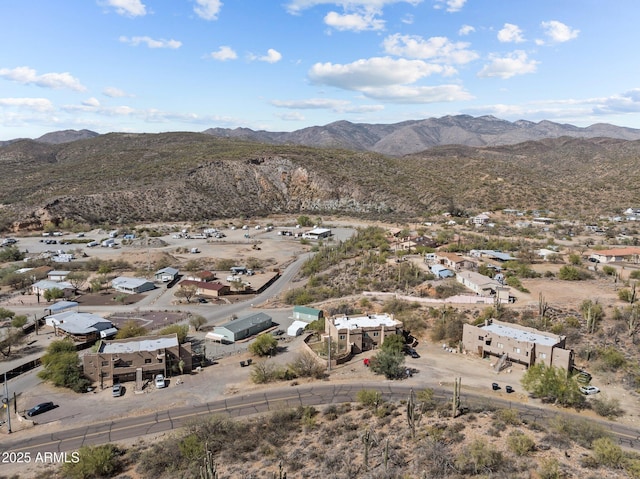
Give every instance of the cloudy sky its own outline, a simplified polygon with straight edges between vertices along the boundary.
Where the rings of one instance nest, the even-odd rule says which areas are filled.
[[[0,140],[39,136],[50,131],[87,128],[101,133],[114,132],[202,131],[211,127],[264,129],[283,132],[340,120],[370,123],[389,123],[455,114],[491,115],[508,120],[549,120],[583,126],[603,122],[640,129],[640,64],[634,51],[640,43],[640,2],[633,0],[301,0],[1,0],[0,5]]]

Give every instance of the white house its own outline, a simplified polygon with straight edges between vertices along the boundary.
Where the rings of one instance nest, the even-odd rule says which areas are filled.
[[[172,281],[177,278],[178,274],[179,274],[179,270],[171,267],[167,267],[156,271],[155,276],[156,280],[159,280],[164,282],[168,282]]]
[[[497,295],[500,300],[503,301],[508,302],[509,298],[509,288],[504,286],[498,281],[489,277],[473,271],[462,271],[456,274],[456,280],[463,285],[477,294],[485,297]]]
[[[121,276],[113,279],[112,282],[112,287],[117,291],[129,294],[138,294],[155,289],[155,285],[152,282],[142,278],[125,277]]]
[[[49,280],[58,282],[60,281],[64,281],[66,278],[70,273],[70,271],[55,270],[51,270],[47,275]]]
[[[307,239],[317,240],[329,237],[331,236],[331,229],[323,228],[315,228],[307,232],[303,233],[302,238]]]
[[[32,293],[38,296],[44,295],[47,290],[55,289],[59,289],[63,291],[65,295],[73,293],[75,289],[71,283],[60,281],[60,282],[48,280],[42,280],[35,283],[31,286]]]

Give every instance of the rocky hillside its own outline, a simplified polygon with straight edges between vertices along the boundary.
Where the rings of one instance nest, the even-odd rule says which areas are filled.
[[[45,143],[28,140],[17,141],[0,148],[0,226],[5,229],[38,228],[45,222],[69,218],[92,224],[150,221],[191,221],[230,217],[267,215],[271,213],[337,214],[405,218],[458,209],[471,213],[496,208],[548,208],[566,215],[581,215],[593,218],[600,214],[611,214],[640,202],[637,186],[640,180],[637,166],[640,155],[640,141],[562,138],[507,146],[477,148],[457,146],[436,147],[419,154],[398,158],[367,152],[285,145],[271,145],[194,133],[166,133],[162,134],[109,134],[67,143]]]

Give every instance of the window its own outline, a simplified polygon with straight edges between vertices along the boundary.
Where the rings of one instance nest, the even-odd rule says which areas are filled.
[[[109,361],[103,361],[102,360],[101,364],[104,368],[105,367],[109,365]]]
[[[378,331],[374,331],[373,334],[374,337],[378,337],[379,336],[379,332]]]
[[[339,340],[346,340],[346,335],[342,334],[339,335]]]
[[[478,336],[478,340],[481,341],[485,340],[484,339],[484,337],[482,336]]]
[[[151,362],[151,358],[145,358],[145,364],[150,364]]]
[[[497,347],[500,349],[504,349],[504,344],[502,343],[497,343]]]
[[[514,353],[519,354],[521,353],[521,349],[516,347],[514,347],[513,350]]]
[[[540,353],[539,355],[540,359],[546,359],[547,355],[546,353]]]

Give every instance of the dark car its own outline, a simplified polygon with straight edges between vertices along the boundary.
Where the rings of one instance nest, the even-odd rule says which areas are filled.
[[[30,417],[38,415],[55,408],[56,407],[53,402],[45,402],[39,404],[28,410],[26,414]]]
[[[280,329],[274,330],[272,334],[275,336],[280,336],[284,334],[284,330]]]
[[[415,349],[409,349],[408,353],[411,357],[412,358],[420,358],[420,356]]]
[[[208,300],[205,298],[198,298],[198,302],[204,304],[204,303],[208,303]]]

